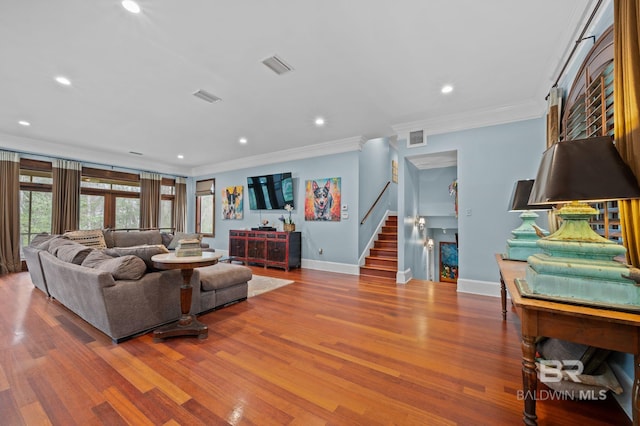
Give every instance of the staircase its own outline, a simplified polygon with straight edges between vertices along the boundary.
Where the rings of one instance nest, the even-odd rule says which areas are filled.
[[[360,267],[360,275],[373,276],[378,277],[395,279],[397,271],[397,237],[398,227],[397,216],[389,216],[386,221],[377,239],[374,243],[374,247],[370,249],[370,254],[365,259],[365,265]]]

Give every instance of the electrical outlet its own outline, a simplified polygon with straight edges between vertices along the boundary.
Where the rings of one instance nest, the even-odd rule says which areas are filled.
[[[319,248],[318,252],[321,256],[323,253],[323,249],[321,248]]]
[[[472,209],[466,209],[466,216],[472,216]]]

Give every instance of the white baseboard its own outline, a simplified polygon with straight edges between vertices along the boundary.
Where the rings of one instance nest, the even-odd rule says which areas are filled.
[[[358,265],[354,265],[334,262],[321,261],[308,259],[301,259],[301,267],[309,269],[319,270],[323,271],[332,272],[342,273],[352,275],[359,275],[360,270]],[[224,257],[228,256],[228,250],[220,249],[215,248],[215,253],[220,254]]]
[[[302,267],[305,268],[324,271],[342,273],[352,275],[359,275],[360,270],[358,265],[347,264],[334,262],[322,261],[307,259],[302,259]]]
[[[396,283],[399,284],[405,284],[410,281],[413,277],[412,272],[410,268],[409,268],[404,271],[398,271],[396,275]]]
[[[500,284],[496,282],[491,282],[474,280],[462,279],[459,278],[457,281],[457,291],[463,293],[468,293],[480,295],[496,297],[500,297]]]
[[[630,419],[632,419],[632,396],[633,380],[619,364],[612,362],[608,362],[608,363],[623,389],[623,393],[617,395],[612,393],[615,399],[625,412]]]

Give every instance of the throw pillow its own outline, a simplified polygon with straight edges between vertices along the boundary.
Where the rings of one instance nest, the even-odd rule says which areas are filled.
[[[102,230],[103,236],[104,237],[107,248],[113,248],[115,244],[113,235],[114,231],[108,228]]]
[[[77,265],[81,265],[84,260],[93,249],[78,243],[73,243],[71,244],[62,245],[57,247],[55,254],[56,257],[61,260],[69,263],[73,263]]]
[[[81,265],[85,267],[94,268],[99,264],[105,261],[113,259],[115,257],[120,257],[118,256],[112,256],[106,253],[106,250],[92,250],[83,261]]]
[[[153,262],[151,261],[151,257],[157,254],[167,253],[169,252],[165,246],[161,244],[156,245],[147,245],[127,247],[115,247],[110,249],[106,249],[105,253],[109,255],[121,256],[130,255],[134,255],[142,259],[146,265],[148,269],[153,269]]]
[[[56,256],[56,253],[59,247],[66,245],[79,244],[69,240],[61,236],[60,237],[54,238],[41,244],[38,248],[45,247],[46,250],[53,255]]]
[[[100,249],[107,247],[105,239],[102,230],[98,229],[94,230],[86,230],[68,231],[62,235],[70,240],[75,241],[88,247]]]
[[[35,235],[31,241],[30,240],[29,246],[34,247],[36,247],[56,237],[55,235],[52,235],[48,233],[40,233],[36,235]]]
[[[203,240],[202,239],[202,235],[197,233],[190,233],[176,232],[171,242],[167,248],[171,250],[177,248],[180,240],[187,239],[196,239],[199,241]]]
[[[174,236],[172,233],[165,232],[161,232],[162,244],[166,247],[168,247],[170,244]]]
[[[147,268],[143,260],[136,256],[132,255],[127,255],[119,257],[111,258],[98,263],[94,267],[94,269],[111,273],[111,274],[115,280],[139,280],[145,273]]]

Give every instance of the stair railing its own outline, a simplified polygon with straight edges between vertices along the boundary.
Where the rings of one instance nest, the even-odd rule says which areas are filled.
[[[372,205],[369,209],[360,223],[361,225],[364,224],[378,203],[389,186],[391,182],[389,181],[388,181]]]

